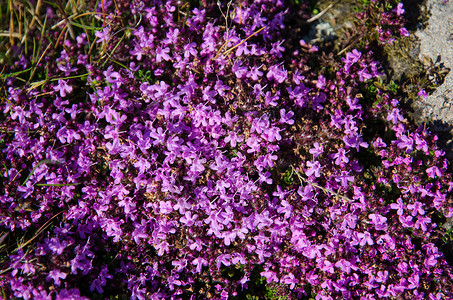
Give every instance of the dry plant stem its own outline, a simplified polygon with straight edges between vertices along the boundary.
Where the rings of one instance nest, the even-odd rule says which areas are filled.
[[[263,30],[268,26],[264,26],[250,35],[239,43],[226,51],[222,54],[225,56],[230,52],[245,42],[249,39]],[[220,54],[220,52],[225,44],[226,43],[224,43],[221,48],[217,54],[214,58],[215,59],[217,59]]]
[[[36,22],[40,23],[40,21],[38,17],[40,16],[40,12],[39,14],[42,4],[42,0],[38,0],[37,4],[36,5],[34,13],[32,14],[33,16],[32,20],[28,28],[30,30],[32,29],[35,23]]]
[[[16,252],[18,250],[23,248],[29,244],[35,239],[51,225],[52,220],[65,211],[60,211],[51,218],[43,225],[42,225],[31,239],[20,245],[12,252]],[[0,275],[1,275],[9,271],[12,268],[8,268],[8,269],[0,271]],[[28,252],[27,250],[26,255]]]
[[[54,50],[55,49],[58,47],[58,46],[62,37],[67,33],[66,31],[68,27],[67,24],[66,24],[61,31],[59,35],[55,44]]]
[[[60,0],[56,0],[57,3],[66,21],[66,25],[68,28],[70,35],[73,40],[76,38],[75,34],[69,20],[67,15],[62,5]]]
[[[339,2],[337,1],[334,3],[332,3],[327,6],[324,10],[311,18],[307,20],[307,23],[311,23],[317,20],[323,16],[327,11],[333,7],[336,2]]]
[[[325,188],[302,177],[302,176],[299,171],[296,170],[294,166],[291,166],[292,169],[296,174],[301,182],[301,183],[304,182],[309,184],[316,188],[320,189],[321,190],[326,193],[336,196],[345,200],[350,201],[352,202],[353,200],[345,196],[330,190]]]
[[[343,54],[345,52],[351,47],[354,45],[360,40],[361,36],[358,36],[353,42],[348,45],[337,54],[339,56]]]
[[[41,161],[34,167],[25,180],[22,185],[25,185],[28,180],[32,174],[33,174],[36,169],[37,168],[42,164],[47,163],[54,164],[58,164],[58,162],[57,161],[53,161],[49,159],[45,159]]]
[[[19,8],[19,18],[18,16],[19,24],[19,35],[21,35],[22,36],[22,40],[23,38],[22,30],[23,25],[22,20],[22,16],[23,12],[22,7],[21,5]]]
[[[52,44],[50,43],[46,48],[36,63],[36,66],[38,66],[41,61],[48,50]],[[28,82],[30,82],[33,76],[36,71],[37,68],[34,68],[29,78]]]
[[[10,44],[13,45],[14,45],[14,40],[12,34],[15,30],[14,24],[13,13],[14,10],[13,9],[12,0],[9,1],[10,17],[10,24],[9,29],[10,37],[9,35],[10,40]]]
[[[43,225],[39,228],[35,235],[29,240],[23,244],[20,245],[18,249],[26,246],[32,242],[35,239],[50,226],[52,220],[65,211],[60,211],[51,218]]]
[[[0,245],[2,245],[9,234],[11,232],[7,232],[3,234],[0,238]]]
[[[12,38],[16,38],[21,39],[22,37],[23,36],[16,32],[6,31],[0,31],[0,36],[2,36],[7,37],[5,36]]]

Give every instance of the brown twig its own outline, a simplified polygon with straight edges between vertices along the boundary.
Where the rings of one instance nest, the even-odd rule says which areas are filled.
[[[329,10],[336,4],[340,1],[338,0],[335,1],[327,6],[324,10],[319,13],[306,21],[307,23],[311,23],[319,19],[320,18]]]
[[[76,37],[71,24],[70,23],[69,19],[62,5],[60,0],[56,0],[57,3],[66,21],[66,25],[68,29],[70,35],[73,40],[76,38]]]

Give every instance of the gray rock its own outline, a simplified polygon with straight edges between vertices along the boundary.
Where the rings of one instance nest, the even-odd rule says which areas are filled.
[[[425,5],[427,5],[430,12],[430,16],[427,27],[416,31],[416,35],[420,41],[420,52],[419,57],[422,62],[427,57],[433,61],[437,61],[444,64],[446,68],[453,69],[453,1],[447,2],[443,0],[427,0]],[[443,132],[450,131],[453,124],[453,71],[446,76],[442,85],[436,89],[436,91],[425,99],[419,99],[414,105],[414,109],[420,114],[417,119],[423,121],[433,124],[433,130]]]

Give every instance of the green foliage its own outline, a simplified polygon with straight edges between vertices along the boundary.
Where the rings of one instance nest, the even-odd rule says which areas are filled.
[[[267,286],[266,291],[266,299],[273,300],[288,300],[289,298],[288,296],[284,295],[282,296],[280,293],[279,289],[275,286]]]
[[[288,185],[292,184],[294,181],[293,175],[293,171],[292,169],[288,169],[285,173],[283,178],[285,183]]]
[[[442,238],[443,243],[453,242],[453,226],[452,226],[448,228],[443,235]]]
[[[262,265],[256,265],[253,270],[249,277],[250,280],[247,284],[248,288],[243,290],[239,286],[237,289],[238,295],[230,298],[233,300],[238,300],[247,299],[254,300],[269,299],[264,296],[267,294],[266,279],[259,274],[264,270]]]
[[[399,89],[400,91],[400,86],[392,80],[389,84],[389,88],[391,92],[395,93],[394,94],[398,93]]]
[[[156,79],[152,71],[151,70],[147,70],[145,71],[141,69],[139,69],[136,75],[136,78],[142,81],[145,81],[154,84],[156,81]]]

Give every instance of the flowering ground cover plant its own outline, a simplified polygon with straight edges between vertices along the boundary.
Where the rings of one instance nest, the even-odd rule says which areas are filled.
[[[36,35],[35,44],[11,43],[2,63],[0,220],[1,233],[0,279],[1,297],[24,299],[285,299],[445,299],[453,297],[451,263],[442,251],[446,235],[442,226],[453,214],[451,195],[452,183],[447,161],[425,125],[415,129],[406,118],[395,89],[390,89],[382,77],[384,71],[368,45],[352,45],[342,56],[328,55],[297,37],[294,23],[310,19],[308,4],[274,0],[217,2],[211,1],[116,1],[88,1],[82,14],[71,2],[38,8],[33,1],[27,3],[46,18],[29,27],[28,35]],[[379,25],[368,22],[369,32],[384,44],[408,32],[403,27],[404,10],[401,3],[382,0],[371,3],[358,15],[363,18],[380,11]]]

